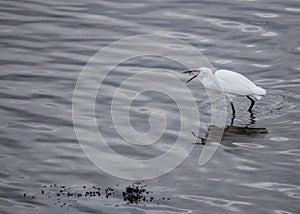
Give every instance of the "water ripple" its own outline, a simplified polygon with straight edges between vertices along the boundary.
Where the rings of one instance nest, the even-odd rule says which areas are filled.
[[[285,8],[285,10],[295,12],[300,12],[300,8]]]
[[[295,214],[293,213],[288,211],[282,210],[275,210],[274,213],[277,214]]]
[[[0,213],[97,213],[101,212],[110,213],[199,213],[199,206],[203,213],[231,213],[237,211],[241,213],[275,213],[280,214],[297,213],[299,196],[299,124],[299,85],[299,21],[298,16],[300,11],[298,2],[248,0],[226,1],[153,1],[147,0],[140,2],[99,0],[53,1],[27,0],[2,0],[0,11],[1,20],[0,61],[1,65],[0,84],[0,157],[1,161],[0,180]],[[52,198],[41,201],[23,198],[24,192],[40,192],[40,186],[56,183],[66,183],[74,187],[86,183],[108,186],[113,183],[124,184],[128,182],[106,174],[94,167],[82,151],[77,141],[72,122],[72,97],[77,78],[87,61],[102,48],[122,38],[147,33],[154,33],[180,39],[198,48],[217,67],[238,71],[268,91],[267,95],[256,103],[253,110],[255,122],[247,110],[249,103],[246,98],[236,98],[235,103],[237,114],[233,125],[226,127],[220,148],[210,162],[204,167],[197,166],[197,160],[204,146],[198,144],[185,162],[170,173],[148,182],[155,190],[160,199],[168,192],[171,200],[160,200],[148,206],[128,205],[122,199],[122,195],[111,200],[93,200],[89,198],[70,209],[52,207]],[[177,137],[180,117],[176,105],[160,95],[152,97],[145,95],[139,96],[140,103],[133,103],[131,108],[132,124],[139,130],[148,130],[148,115],[154,110],[163,110],[171,121],[163,138],[165,145],[155,145],[150,148],[138,148],[124,144],[104,110],[109,106],[109,98],[113,89],[119,86],[124,79],[138,72],[156,69],[156,72],[181,73],[185,68],[173,62],[163,62],[157,58],[153,60],[130,61],[107,78],[103,87],[96,102],[96,114],[99,127],[112,149],[131,157],[143,159],[151,158],[168,150]],[[206,133],[210,120],[210,105],[202,86],[193,81],[186,85],[195,93],[200,109],[185,109],[201,113],[201,133]],[[186,56],[190,54],[186,49],[170,44],[171,48]],[[177,86],[158,80],[156,84],[165,84],[177,93]],[[131,53],[131,49],[116,49],[111,58],[120,52]],[[123,94],[124,98],[133,96],[135,90],[131,93],[125,90]],[[230,105],[227,118],[231,119]],[[137,89],[137,84],[133,82],[131,86]],[[87,92],[86,97],[92,96]],[[122,206],[115,207],[116,203]]]
[[[273,182],[259,182],[255,183],[241,183],[240,185],[256,188],[261,189],[272,191],[280,192],[284,193],[288,196],[292,198],[296,198],[299,199],[300,193],[300,186],[289,184]]]
[[[242,143],[234,142],[233,144],[241,147],[250,148],[256,148],[254,149],[259,148],[264,148],[264,146],[262,145],[257,144],[253,143]]]
[[[278,152],[278,153],[283,154],[295,156],[300,156],[300,150],[294,149],[293,150],[289,150],[283,151]]]
[[[241,201],[231,200],[224,199],[220,198],[208,197],[204,196],[188,195],[180,195],[181,198],[185,199],[199,202],[208,204],[214,206],[221,207],[231,211],[236,212],[240,211],[240,210],[237,206],[241,205],[245,205],[249,206],[250,205],[254,205],[253,203]]]
[[[279,16],[277,14],[269,13],[254,13],[255,15],[263,18],[274,18]]]

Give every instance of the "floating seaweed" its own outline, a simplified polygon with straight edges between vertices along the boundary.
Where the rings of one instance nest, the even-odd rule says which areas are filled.
[[[94,185],[90,187],[86,185],[82,185],[79,189],[77,188],[66,187],[65,185],[53,184],[47,185],[43,185],[42,189],[39,192],[39,194],[33,195],[26,193],[23,194],[23,197],[29,199],[41,199],[50,198],[54,199],[54,204],[55,204],[62,208],[66,206],[69,207],[78,200],[87,200],[93,198],[100,197],[104,198],[108,200],[111,198],[121,198],[128,204],[141,204],[150,203],[154,201],[154,197],[151,195],[153,192],[146,189],[146,185],[141,182],[136,182],[131,185],[125,187],[125,189],[116,191],[115,189],[111,187],[102,188]],[[163,198],[156,200],[156,203],[159,204],[158,200],[170,200],[170,198]],[[115,185],[119,190],[119,185]],[[119,204],[114,206],[117,207],[121,205]]]

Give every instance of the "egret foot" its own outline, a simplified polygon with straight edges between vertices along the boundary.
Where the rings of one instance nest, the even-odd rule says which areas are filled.
[[[191,134],[192,132],[193,136],[201,140],[201,144],[200,142],[201,145],[205,145],[205,144],[207,140],[208,139],[198,136],[192,131]]]

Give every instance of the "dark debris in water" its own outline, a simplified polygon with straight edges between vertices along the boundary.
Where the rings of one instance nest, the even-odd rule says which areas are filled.
[[[32,195],[25,193],[23,195],[24,198],[32,200],[35,199],[49,199],[54,200],[54,204],[62,208],[67,206],[67,209],[72,206],[72,204],[77,202],[77,200],[88,200],[94,198],[103,198],[107,200],[117,198],[121,198],[128,204],[139,204],[154,203],[159,204],[159,200],[171,200],[165,197],[158,199],[154,199],[153,192],[146,189],[147,186],[141,182],[136,182],[131,185],[125,187],[124,189],[120,188],[118,184],[114,186],[116,186],[116,191],[113,187],[100,188],[102,187],[83,185],[78,188],[74,188],[68,187],[64,185],[52,184],[43,186],[39,193]],[[117,207],[121,205],[119,204],[114,206]]]
[[[147,186],[140,183],[134,183],[134,184],[125,188],[125,191],[123,191],[123,198],[125,202],[126,200],[128,204],[134,204],[132,203],[138,204],[142,201],[148,202],[152,202],[154,198],[152,196],[148,197],[146,196],[153,192],[148,191],[144,188]]]
[[[111,196],[114,196],[114,189],[113,189],[109,187],[105,189],[105,196],[107,199]]]

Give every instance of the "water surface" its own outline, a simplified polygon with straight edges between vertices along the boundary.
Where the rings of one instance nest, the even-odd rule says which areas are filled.
[[[0,82],[0,156],[1,160],[0,183],[0,213],[235,213],[299,213],[300,183],[299,163],[300,159],[299,135],[299,86],[300,54],[299,31],[300,5],[298,1],[244,1],[240,0],[220,1],[144,1],[140,2],[126,1],[44,1],[28,0],[24,1],[4,0],[1,4],[0,43],[1,47],[0,58],[1,67]],[[87,61],[103,47],[125,37],[149,33],[162,34],[166,32],[185,41],[199,49],[215,67],[235,70],[245,75],[268,91],[267,96],[256,103],[252,118],[246,110],[250,102],[245,98],[235,99],[237,114],[233,124],[226,129],[220,147],[212,159],[203,167],[198,166],[198,158],[204,146],[197,144],[188,158],[172,172],[158,178],[143,182],[149,192],[145,201],[128,205],[122,194],[134,182],[113,177],[95,167],[83,153],[76,138],[72,121],[72,98],[76,80]],[[146,93],[132,104],[131,114],[134,126],[140,131],[148,130],[147,115],[154,110],[161,109],[168,113],[169,131],[164,137],[165,146],[143,149],[125,146],[110,126],[109,119],[103,111],[108,107],[106,94],[97,96],[97,121],[106,138],[115,143],[111,146],[119,153],[135,158],[146,159],[160,154],[175,140],[178,129],[178,110],[170,98],[154,93]],[[120,65],[106,81],[106,90],[114,88],[132,72],[145,69],[155,72],[181,72],[184,66],[150,56],[149,58],[133,59]],[[189,87],[197,94],[204,126],[199,135],[204,136],[208,126],[209,104],[204,95],[200,93],[201,87],[192,82]],[[84,186],[92,190],[94,186],[101,188],[101,197],[79,197],[58,196],[61,187],[49,186],[54,184],[63,185],[72,193],[86,193]],[[105,191],[109,186],[115,193],[106,198]],[[226,123],[230,125],[230,110]],[[57,198],[67,204],[62,207]]]

